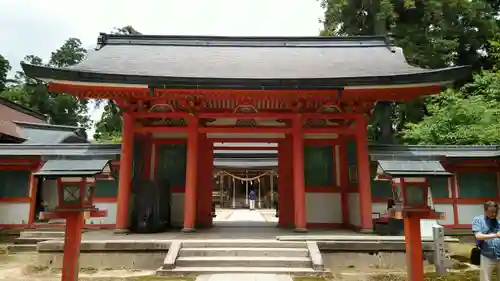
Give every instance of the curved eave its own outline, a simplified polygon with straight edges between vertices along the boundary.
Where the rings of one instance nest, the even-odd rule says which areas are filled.
[[[305,79],[282,79],[278,78],[258,79],[236,78],[201,78],[179,77],[167,77],[98,73],[32,65],[21,63],[22,67],[27,76],[47,82],[68,81],[78,83],[111,84],[134,85],[145,87],[164,88],[190,88],[194,87],[208,89],[246,89],[250,90],[295,89],[311,90],[353,88],[364,88],[372,86],[401,86],[411,84],[441,85],[470,76],[470,66],[463,66],[432,70],[416,73],[387,76],[353,77],[340,77]]]

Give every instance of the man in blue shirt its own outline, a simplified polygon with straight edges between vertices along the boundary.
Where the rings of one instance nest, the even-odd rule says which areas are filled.
[[[255,193],[253,189],[252,189],[249,194],[249,199],[250,207],[249,205],[250,210],[255,210]]]
[[[497,218],[499,207],[497,203],[490,201],[484,203],[484,214],[473,218],[472,225],[472,230],[475,236],[477,244],[481,250],[480,269],[480,281],[493,281],[492,278],[493,269],[497,268],[497,271],[500,272],[500,226]],[[497,279],[500,281],[500,273]]]

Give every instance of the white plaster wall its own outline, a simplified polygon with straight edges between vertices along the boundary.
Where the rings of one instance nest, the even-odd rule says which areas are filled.
[[[306,221],[309,223],[342,223],[341,202],[341,198],[340,193],[310,193],[306,193]]]
[[[58,204],[58,193],[57,180],[45,180],[43,181],[43,185],[41,191],[41,199],[47,204],[48,208],[48,210],[53,210]]]
[[[438,220],[438,223],[441,225],[450,225],[454,224],[454,218],[453,205],[451,204],[434,204],[434,207],[437,212],[444,212],[445,214],[445,219],[443,220]]]
[[[0,202],[0,224],[28,224],[29,222],[30,203],[6,202]]]
[[[100,203],[94,203],[94,204],[98,209],[103,210],[107,210],[108,212],[107,216],[102,218],[91,218],[86,220],[87,225],[88,224],[115,224],[116,222],[117,208],[117,203],[115,202],[104,202]]]
[[[472,219],[476,216],[480,215],[484,213],[483,206],[482,204],[459,204],[457,205],[458,215],[458,220],[459,220],[458,224],[462,224],[469,225],[472,223]]]
[[[171,204],[171,212],[172,226],[177,227],[181,227],[183,226],[184,218],[184,193],[172,193]]]
[[[372,205],[372,213],[380,213],[381,217],[382,216],[386,213],[387,213],[387,203],[379,202],[373,202]]]
[[[361,225],[360,212],[359,197],[359,193],[349,193],[348,196],[349,219],[350,224],[355,226],[359,226]]]

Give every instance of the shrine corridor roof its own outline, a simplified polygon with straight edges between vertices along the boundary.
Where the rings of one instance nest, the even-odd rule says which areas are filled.
[[[66,68],[55,68],[23,64],[21,65],[28,76],[48,82],[61,81],[104,83],[137,84],[158,87],[169,87],[232,88],[275,89],[286,88],[290,89],[305,88],[326,89],[361,86],[426,83],[439,84],[456,80],[469,75],[469,70],[467,66],[452,67],[440,69],[425,69],[408,65],[401,49],[388,44],[385,37],[235,37],[189,36],[123,35],[101,34],[98,40],[99,49],[89,52],[87,58],[77,65]]]
[[[68,176],[93,176],[102,172],[106,169],[109,164],[110,160],[97,160],[93,159],[78,160],[74,159],[72,160],[47,160],[40,170],[40,171],[34,174],[36,176],[51,176],[55,177]]]
[[[452,174],[448,172],[444,168],[439,161],[425,160],[415,160],[411,161],[399,160],[378,160],[379,167],[383,173],[392,176],[449,176]]]

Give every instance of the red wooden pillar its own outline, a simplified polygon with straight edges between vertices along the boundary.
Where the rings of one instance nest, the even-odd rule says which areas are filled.
[[[406,252],[408,280],[411,281],[424,281],[424,272],[423,261],[422,246],[420,224],[420,218],[418,214],[414,214],[408,213],[404,218],[404,226],[405,238]]]
[[[305,191],[304,166],[304,154],[303,127],[301,115],[297,115],[292,122],[293,153],[293,168],[294,212],[295,232],[307,232],[306,220]]]
[[[198,172],[198,119],[194,116],[190,116],[188,123],[187,155],[185,192],[184,205],[184,226],[181,232],[195,232],[196,212],[196,192]]]
[[[373,227],[372,222],[372,207],[371,190],[370,181],[371,183],[370,162],[368,149],[367,120],[364,116],[356,120],[356,127],[357,131],[356,135],[357,153],[358,174],[359,190],[360,217],[361,219],[361,231],[372,231]]]
[[[151,175],[151,171],[152,167],[151,163],[152,157],[152,153],[153,141],[152,134],[148,133],[145,137],[145,141],[144,145],[142,149],[144,154],[144,175],[143,175],[145,179],[150,179]]]
[[[65,240],[64,243],[64,253],[62,269],[62,281],[78,281],[80,248],[82,235],[82,231],[84,223],[84,214],[81,212],[68,212],[66,215]]]
[[[285,189],[286,182],[285,181],[285,170],[284,168],[285,154],[284,150],[285,140],[278,143],[278,170],[277,189],[278,199],[277,197],[278,205],[278,211],[277,209],[278,217],[278,227],[284,227],[287,225],[285,213],[283,210],[286,204],[284,198],[286,190]]]
[[[122,139],[120,161],[119,186],[118,190],[117,201],[116,230],[119,232],[124,231],[128,228],[129,218],[129,210],[128,210],[130,198],[132,175],[134,130],[133,132],[134,121],[133,117],[127,111],[122,114],[123,121],[122,134]]]
[[[201,227],[212,227],[212,196],[213,182],[212,178],[213,168],[213,147],[211,142],[207,139],[206,134],[200,134],[199,139],[198,168],[197,197],[197,225]]]
[[[290,227],[294,225],[293,183],[292,158],[293,151],[292,150],[292,138],[288,133],[284,140],[279,143],[278,150],[278,209],[279,217],[278,226],[283,227]]]
[[[347,151],[347,144],[345,136],[339,136],[339,148],[338,153],[339,151],[338,160],[340,162],[335,164],[339,166],[340,184],[341,194],[341,202],[342,222],[345,228],[350,226],[349,207],[348,201],[349,199],[349,181],[348,174]]]

